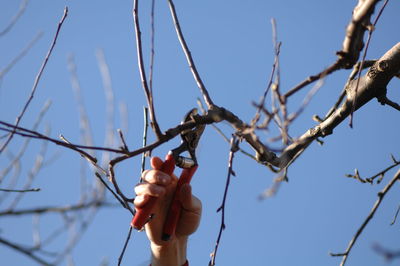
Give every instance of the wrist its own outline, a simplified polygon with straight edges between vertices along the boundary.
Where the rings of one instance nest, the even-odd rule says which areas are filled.
[[[184,265],[187,259],[186,254],[187,243],[188,237],[183,237],[185,238],[174,239],[165,243],[166,244],[159,245],[151,243],[152,260],[151,265],[154,266],[176,265],[177,266]]]

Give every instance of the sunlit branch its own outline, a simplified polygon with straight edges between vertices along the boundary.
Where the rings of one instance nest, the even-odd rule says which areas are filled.
[[[192,56],[185,39],[182,32],[178,18],[176,12],[174,4],[172,0],[168,0],[169,5],[172,17],[177,34],[188,63],[194,78],[198,86],[206,104],[209,109],[214,105],[214,104],[202,80],[195,64]]]
[[[353,120],[355,107],[355,103],[357,96],[357,94],[359,83],[361,79],[361,74],[363,67],[364,61],[365,61],[369,46],[372,36],[373,30],[374,30],[379,19],[388,2],[388,0],[386,0],[380,10],[373,24],[368,27],[369,32],[368,36],[360,66],[358,73],[357,83],[355,89],[355,96],[353,99],[353,103],[352,111],[350,115],[350,119],[349,126],[353,128]]]

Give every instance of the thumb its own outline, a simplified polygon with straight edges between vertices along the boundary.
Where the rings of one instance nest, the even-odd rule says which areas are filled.
[[[183,184],[181,188],[179,198],[180,199],[182,208],[188,212],[201,213],[201,203],[197,198],[192,195],[192,187],[188,184]]]

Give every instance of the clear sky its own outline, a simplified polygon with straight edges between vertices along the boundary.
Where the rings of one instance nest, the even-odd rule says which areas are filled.
[[[333,135],[327,137],[323,146],[313,143],[288,171],[289,183],[283,184],[275,197],[260,201],[257,197],[274,182],[275,174],[243,155],[237,153],[234,163],[235,176],[232,180],[227,201],[226,222],[217,259],[217,265],[272,265],[277,266],[300,265],[339,265],[340,259],[330,257],[328,252],[343,252],[377,199],[377,194],[393,176],[395,170],[387,173],[380,185],[363,184],[344,176],[358,168],[363,177],[372,176],[391,164],[390,153],[400,160],[399,128],[399,112],[373,100],[355,114],[353,130],[345,122],[336,128]],[[74,143],[80,143],[78,110],[71,84],[67,58],[73,54],[82,89],[83,99],[89,118],[95,145],[103,147],[106,124],[106,100],[95,52],[102,48],[111,74],[115,108],[115,128],[123,128],[130,150],[142,146],[143,107],[146,103],[138,73],[132,13],[132,1],[58,1],[29,1],[25,12],[9,33],[0,37],[0,68],[4,68],[40,31],[43,35],[28,53],[0,81],[0,120],[14,122],[29,94],[35,77],[50,45],[65,6],[69,7],[69,14],[61,30],[59,38],[28,111],[21,122],[21,126],[31,128],[43,105],[50,98],[52,103],[38,131],[43,132],[50,126],[52,138],[61,134]],[[273,61],[271,17],[277,20],[278,38],[281,42],[281,87],[285,92],[310,75],[317,73],[334,62],[336,51],[340,50],[355,1],[286,1],[282,0],[218,1],[175,1],[183,31],[200,73],[215,103],[229,109],[245,121],[250,121],[255,112],[252,102],[260,98],[268,81]],[[196,107],[196,98],[201,96],[190,72],[177,39],[166,1],[156,1],[155,20],[155,57],[154,94],[157,116],[162,130],[175,126],[189,109]],[[191,237],[188,252],[191,265],[207,265],[220,227],[220,213],[215,213],[221,202],[226,179],[229,145],[209,126],[202,138],[198,153],[200,167],[193,180],[193,192],[203,201],[203,218],[199,230]],[[49,164],[40,171],[31,186],[42,188],[41,192],[26,194],[18,208],[70,204],[79,202],[82,159],[77,153],[49,144],[45,159]],[[118,207],[101,209],[71,254],[75,265],[101,265],[103,260],[115,265],[125,239],[131,217],[128,212]],[[375,243],[399,251],[399,223],[389,226],[400,203],[398,183],[384,200],[374,219],[369,223],[350,254],[347,265],[386,265],[384,259],[372,249]],[[292,126],[289,133],[296,138],[314,125],[312,114],[324,115],[336,100],[350,72],[343,70],[328,77],[323,86],[303,114]],[[399,41],[400,1],[390,1],[373,35],[368,55],[369,60],[378,58]],[[32,216],[0,219],[0,236],[18,243],[32,244]],[[148,243],[143,233],[134,232],[122,265],[148,266],[149,254]],[[118,166],[116,174],[124,192],[131,196],[139,175],[140,159],[131,159]],[[150,31],[150,1],[141,1],[140,13],[145,61],[148,68]],[[35,265],[32,260],[0,244],[1,265]],[[19,188],[27,177],[42,143],[35,140],[23,156]],[[21,1],[2,0],[0,4],[0,30],[18,10]],[[44,236],[63,221],[57,214],[42,217],[40,230]],[[399,80],[393,80],[388,87],[388,98],[400,102]],[[309,88],[289,100],[289,111],[293,113],[299,107]],[[153,154],[161,157],[180,142],[176,139],[155,150]],[[16,136],[9,147],[9,152],[16,153],[24,140]],[[95,182],[95,176],[87,168],[83,176],[90,184]],[[68,240],[64,235],[49,250],[54,251]],[[4,168],[10,160],[3,154],[0,158],[0,167]],[[233,132],[228,124],[220,124],[227,136]],[[0,202],[1,212],[10,204],[10,199]],[[121,106],[127,106],[128,116],[120,115]],[[259,133],[264,141],[272,136],[267,133]],[[116,203],[113,197],[107,193],[108,201]],[[252,150],[244,143],[243,149]]]

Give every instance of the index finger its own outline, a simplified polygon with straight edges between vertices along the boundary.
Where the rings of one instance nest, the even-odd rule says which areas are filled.
[[[142,174],[142,179],[143,181],[148,183],[161,185],[165,186],[171,183],[171,177],[165,173],[159,170],[145,170]]]

